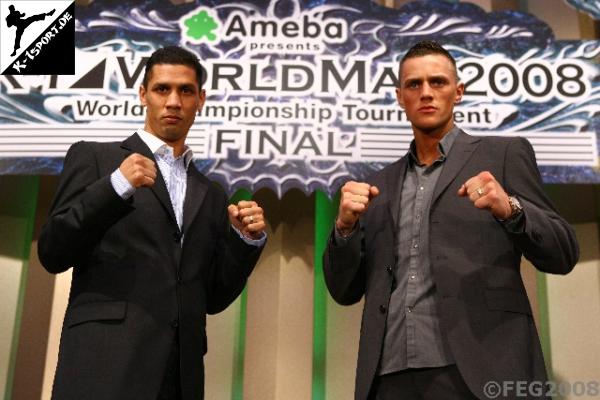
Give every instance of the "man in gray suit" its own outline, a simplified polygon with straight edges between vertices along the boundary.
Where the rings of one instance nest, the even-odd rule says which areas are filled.
[[[455,61],[445,49],[435,42],[423,41],[412,47],[401,61],[397,97],[412,125],[414,137],[407,155],[375,174],[365,182],[349,182],[344,185],[335,227],[324,256],[325,279],[331,295],[341,304],[350,305],[365,297],[358,358],[355,400],[438,399],[484,399],[495,393],[488,382],[500,384],[500,398],[517,398],[518,394],[510,389],[517,381],[544,382],[547,378],[539,340],[520,272],[522,254],[541,271],[562,274],[570,272],[578,260],[578,247],[573,230],[557,213],[544,193],[533,150],[528,141],[517,137],[471,137],[454,125],[453,109],[463,96],[464,84],[459,81]],[[526,398],[546,397],[530,392]]]

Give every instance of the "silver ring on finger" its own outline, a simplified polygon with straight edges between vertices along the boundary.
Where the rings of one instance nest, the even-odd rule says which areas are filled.
[[[484,191],[483,188],[480,187],[476,189],[476,192],[480,198],[481,197],[484,195]]]

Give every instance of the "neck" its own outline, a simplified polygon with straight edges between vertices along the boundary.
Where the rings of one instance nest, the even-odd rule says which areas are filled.
[[[185,140],[187,136],[179,137],[170,140],[169,137],[164,137],[168,135],[161,136],[155,133],[155,131],[146,123],[144,127],[145,132],[149,133],[159,139],[164,143],[173,149],[173,154],[176,158],[183,154],[185,147]]]
[[[182,155],[184,151],[184,147],[185,147],[183,142],[177,143],[172,143],[166,142],[167,145],[173,148],[173,153],[174,157],[178,157]]]
[[[448,129],[442,130],[441,129],[429,131],[424,131],[417,128],[413,127],[413,131],[415,140],[416,150],[419,162],[425,165],[431,165],[440,156],[439,149],[439,143],[447,133],[449,133],[453,126]]]

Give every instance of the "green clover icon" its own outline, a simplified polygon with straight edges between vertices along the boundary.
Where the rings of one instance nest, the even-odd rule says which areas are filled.
[[[197,40],[206,37],[210,41],[216,40],[216,36],[213,32],[218,26],[217,22],[204,10],[186,19],[184,22],[188,29],[187,31],[187,35]]]

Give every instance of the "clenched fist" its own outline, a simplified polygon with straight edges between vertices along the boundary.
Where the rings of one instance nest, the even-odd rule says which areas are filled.
[[[154,161],[137,153],[133,153],[122,162],[119,168],[121,172],[131,185],[136,188],[144,186],[149,187],[154,185],[157,174],[156,167]]]
[[[368,209],[369,204],[372,199],[379,195],[379,189],[366,183],[360,182],[349,181],[341,188],[341,196],[338,214],[336,221],[336,227],[341,234],[346,235],[351,233],[360,215]]]
[[[245,236],[251,239],[260,239],[265,228],[266,227],[264,217],[263,210],[255,201],[241,201],[236,204],[238,205],[232,204],[228,206],[228,211],[230,223]]]
[[[498,219],[504,220],[510,217],[512,212],[507,193],[491,173],[487,171],[484,171],[469,179],[459,188],[458,195],[464,197],[468,197],[475,207],[482,209],[487,209]]]

